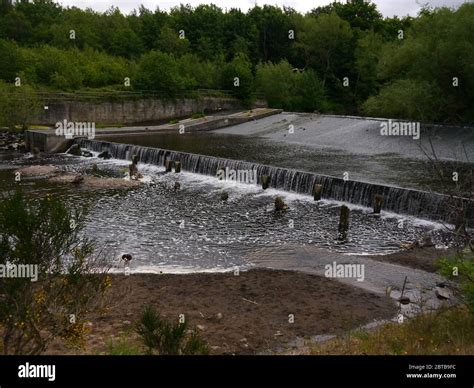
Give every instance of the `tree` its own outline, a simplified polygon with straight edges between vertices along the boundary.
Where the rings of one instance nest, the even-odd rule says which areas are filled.
[[[377,96],[369,97],[362,106],[362,111],[369,116],[408,119],[423,121],[437,121],[441,119],[439,114],[440,110],[440,101],[442,94],[441,90],[434,84],[426,81],[406,80],[398,80],[383,88]]]
[[[348,51],[352,37],[352,33],[349,24],[333,13],[328,15],[323,14],[315,18],[311,17],[305,18],[301,33],[299,35],[299,44],[305,53],[307,65],[311,66],[323,75],[322,81],[324,87],[329,77],[339,77],[349,56]]]
[[[250,63],[248,59],[244,54],[238,53],[233,59],[233,60],[226,64],[222,72],[222,81],[223,89],[232,90],[234,95],[238,98],[242,100],[245,105],[250,105],[252,99],[253,85],[254,81]]]
[[[4,81],[13,83],[15,79],[24,66],[23,62],[23,58],[19,47],[13,42],[4,40],[0,40],[0,79],[4,80]]]
[[[275,63],[285,58],[290,56],[292,42],[289,38],[289,30],[296,28],[291,22],[289,13],[285,12],[281,9],[277,7],[268,5],[262,7],[256,6],[248,12],[248,16],[257,28],[259,33],[258,40],[258,48],[259,52],[258,59],[264,62],[270,61]]]
[[[28,128],[28,125],[32,123],[39,111],[40,106],[40,102],[33,88],[29,85],[15,86],[6,84],[0,82],[0,125],[14,129],[18,124],[23,130]]]
[[[359,101],[364,101],[371,95],[376,93],[378,85],[377,74],[377,68],[383,43],[382,37],[378,34],[372,31],[370,31],[363,34],[362,37],[358,40],[355,52],[355,61],[358,77],[356,87],[356,93]]]
[[[148,53],[143,55],[139,60],[136,72],[137,86],[142,89],[149,90],[156,90],[161,91],[167,95],[172,95],[179,91],[192,87],[194,80],[188,76],[182,76],[179,72],[178,63],[173,55],[163,53],[153,50]]]
[[[332,4],[314,9],[311,12],[312,15],[317,16],[324,14],[330,14],[335,13],[342,19],[348,22],[352,29],[380,31],[382,26],[382,14],[377,10],[377,6],[374,4],[365,0],[351,0],[353,1],[343,3],[337,2],[332,3]]]
[[[383,46],[377,70],[379,81],[384,82],[381,92],[385,101],[388,97],[388,92],[394,90],[392,84],[400,86],[406,85],[411,90],[422,85],[427,86],[423,100],[431,100],[425,104],[423,117],[432,120],[467,122],[474,120],[474,115],[470,107],[474,105],[474,95],[472,91],[474,87],[474,74],[472,66],[474,62],[474,30],[469,27],[474,17],[474,4],[465,4],[455,11],[445,8],[438,9],[432,12],[423,14],[416,19],[409,30],[404,32],[404,39],[388,43]],[[392,99],[396,109],[407,118],[413,117],[413,108],[403,101],[396,101]],[[429,104],[433,110],[430,112],[426,111]],[[373,100],[369,103],[374,106]],[[410,98],[412,102],[417,101]]]
[[[158,50],[165,53],[172,54],[178,57],[185,54],[189,49],[190,44],[188,38],[180,39],[178,35],[178,31],[173,31],[169,26],[164,26],[161,30],[156,41],[155,45]]]
[[[264,95],[270,107],[277,108],[281,108],[290,111],[310,111],[321,110],[325,108],[325,101],[324,90],[315,72],[309,69],[301,73],[298,69],[293,69],[287,61],[282,61],[278,64],[266,63],[257,65],[256,77],[257,90]]]

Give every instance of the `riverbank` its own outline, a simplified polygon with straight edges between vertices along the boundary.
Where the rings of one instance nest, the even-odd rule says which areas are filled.
[[[168,320],[177,320],[180,314],[184,314],[189,324],[197,327],[202,337],[209,345],[211,354],[258,354],[289,349],[296,338],[309,338],[316,335],[339,334],[345,331],[376,320],[393,318],[396,314],[396,305],[389,297],[374,294],[324,277],[296,272],[257,269],[239,273],[239,277],[232,273],[207,273],[180,275],[164,274],[133,274],[129,276],[119,275],[113,276],[111,295],[115,299],[112,307],[105,315],[93,317],[88,324],[89,331],[86,348],[78,353],[93,354],[107,354],[110,350],[110,344],[122,340],[136,347],[141,345],[132,327],[146,304],[152,304]],[[49,349],[48,354],[69,354],[78,352],[67,349],[57,342]],[[291,324],[291,314],[295,320]]]

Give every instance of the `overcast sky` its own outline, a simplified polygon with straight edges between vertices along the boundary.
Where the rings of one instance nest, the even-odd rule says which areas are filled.
[[[128,13],[137,8],[142,4],[147,8],[153,10],[158,6],[161,10],[166,10],[181,3],[188,3],[194,6],[201,4],[215,4],[222,8],[239,8],[243,11],[245,11],[256,3],[259,5],[268,4],[282,6],[290,6],[301,12],[306,12],[318,6],[332,3],[332,0],[241,0],[237,1],[233,0],[168,0],[164,1],[144,0],[59,0],[58,2],[64,6],[76,6],[82,8],[91,8],[97,11],[104,11],[113,5],[118,6],[123,13]],[[434,7],[443,6],[456,7],[465,2],[473,2],[474,0],[371,0],[376,3],[380,12],[385,16],[390,17],[396,15],[401,16],[410,15],[415,16],[420,8],[420,4],[424,4],[428,3]]]

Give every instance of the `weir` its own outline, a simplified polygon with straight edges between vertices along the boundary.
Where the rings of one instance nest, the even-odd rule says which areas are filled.
[[[270,177],[269,187],[285,191],[307,195],[311,195],[315,184],[322,184],[322,199],[327,199],[345,202],[366,207],[372,207],[375,196],[378,195],[384,198],[382,210],[399,214],[409,215],[425,219],[450,223],[454,223],[455,219],[452,210],[453,199],[445,195],[417,190],[350,180],[309,172],[301,171],[249,162],[183,152],[96,140],[76,139],[75,143],[88,150],[98,152],[108,149],[111,155],[116,159],[131,160],[133,155],[137,155],[141,163],[163,166],[165,160],[180,161],[182,170],[203,175],[216,176],[218,169],[227,167],[234,170],[257,170],[258,185],[265,174]],[[463,199],[469,228],[474,226],[474,208],[473,203]]]

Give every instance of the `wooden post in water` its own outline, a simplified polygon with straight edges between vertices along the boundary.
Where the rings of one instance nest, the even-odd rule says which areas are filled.
[[[174,165],[175,167],[175,173],[180,173],[181,171],[181,162],[179,161],[175,161]]]
[[[347,233],[349,229],[349,224],[350,212],[349,208],[345,205],[342,205],[340,209],[340,217],[338,229],[340,236],[340,238],[344,239],[347,237]]]
[[[315,184],[313,187],[313,196],[315,201],[317,201],[321,200],[322,195],[322,191],[323,187],[321,184]]]
[[[265,190],[269,187],[270,179],[271,178],[267,175],[262,175],[261,179],[262,189]]]
[[[383,196],[379,195],[375,195],[374,200],[373,206],[373,210],[374,214],[380,214],[383,202],[384,202],[384,200]]]
[[[173,163],[173,161],[171,160],[166,160],[165,164],[166,170],[165,169],[166,173],[167,173],[172,171]]]
[[[132,158],[132,164],[137,165],[139,161],[139,159],[138,155],[133,155]]]

